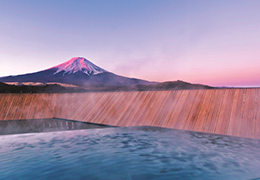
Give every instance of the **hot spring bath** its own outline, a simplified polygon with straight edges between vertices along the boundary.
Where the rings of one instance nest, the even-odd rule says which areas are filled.
[[[1,165],[0,172],[0,179],[94,179],[237,179],[250,179],[260,177],[260,140],[217,135],[202,133],[184,131],[150,127],[131,127],[129,128],[112,128],[79,130],[9,135],[4,135],[0,136],[0,161]]]

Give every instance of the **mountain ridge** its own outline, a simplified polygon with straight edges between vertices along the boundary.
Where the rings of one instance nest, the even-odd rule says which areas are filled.
[[[4,87],[10,90],[10,92],[45,92],[62,92],[69,91],[67,92],[106,91],[136,91],[159,90],[168,90],[191,89],[208,89],[215,88],[209,86],[197,84],[193,84],[182,81],[152,82],[140,79],[135,78],[131,78],[118,75],[101,68],[88,60],[82,57],[75,57],[65,62],[60,64],[44,70],[36,72],[13,76],[0,77],[0,80],[1,81],[10,85],[2,84],[2,91],[0,92],[5,92]]]
[[[0,77],[0,81],[5,82],[37,82],[48,83],[52,82],[63,83],[86,87],[91,86],[133,86],[142,84],[146,85],[150,84],[154,84],[154,82],[150,82],[145,80],[134,78],[130,78],[122,76],[117,75],[111,72],[104,70],[88,60],[82,57],[75,57],[63,63],[45,70],[40,71],[32,73],[22,74],[23,75],[12,76]]]

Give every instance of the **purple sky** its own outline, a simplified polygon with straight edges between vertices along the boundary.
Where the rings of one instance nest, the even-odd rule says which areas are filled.
[[[103,68],[120,75],[155,81],[183,80],[193,83],[198,83],[221,86],[260,86],[260,12],[260,0],[213,0],[209,1],[191,0],[130,0],[76,0],[54,0],[0,0],[0,76],[15,75],[39,71],[54,66],[77,56],[84,57]]]

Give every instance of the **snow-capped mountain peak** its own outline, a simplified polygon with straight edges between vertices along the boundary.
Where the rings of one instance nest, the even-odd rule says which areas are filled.
[[[56,74],[62,72],[64,73],[62,74],[70,74],[74,73],[79,72],[79,71],[84,73],[88,75],[94,75],[102,73],[107,71],[97,66],[91,62],[86,59],[82,57],[75,57],[63,63],[52,68],[53,70],[55,67],[56,71],[54,74]]]

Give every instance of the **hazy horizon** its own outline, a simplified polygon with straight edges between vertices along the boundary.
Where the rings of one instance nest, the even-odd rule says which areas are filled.
[[[259,59],[260,55],[258,48],[260,44],[260,16],[259,12],[260,1],[226,0],[215,1],[191,0],[176,1],[170,0],[161,1],[155,0],[121,1],[113,0],[107,1],[103,0],[95,1],[52,1],[14,0],[10,1],[4,0],[0,2],[0,40],[0,77],[4,76],[31,73],[46,69],[62,63],[74,57],[84,57],[98,66],[116,74],[124,76],[159,82],[180,80],[192,83],[197,83],[214,86],[260,87]]]

